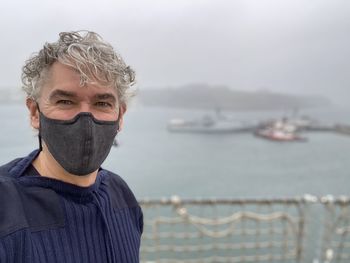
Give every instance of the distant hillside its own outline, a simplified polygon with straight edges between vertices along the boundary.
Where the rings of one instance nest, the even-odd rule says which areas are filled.
[[[318,96],[300,96],[276,93],[267,91],[250,92],[236,91],[224,86],[213,86],[196,84],[175,88],[143,89],[138,95],[141,104],[147,106],[189,108],[212,109],[218,107],[229,110],[285,110],[299,108],[325,107],[331,105],[331,101],[326,98]]]

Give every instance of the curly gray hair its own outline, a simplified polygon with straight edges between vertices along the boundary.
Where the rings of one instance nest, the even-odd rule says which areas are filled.
[[[37,100],[40,94],[41,89],[51,65],[56,61],[74,68],[80,73],[80,84],[82,86],[88,82],[97,82],[104,86],[111,86],[116,89],[119,99],[121,103],[126,103],[129,93],[130,87],[134,84],[135,78],[135,73],[130,67],[126,65],[120,55],[116,53],[111,45],[103,40],[98,34],[88,31],[77,31],[73,32],[63,32],[59,34],[59,41],[51,43],[46,43],[43,48],[39,52],[28,59],[22,69],[22,76],[23,90],[27,93],[27,97]]]

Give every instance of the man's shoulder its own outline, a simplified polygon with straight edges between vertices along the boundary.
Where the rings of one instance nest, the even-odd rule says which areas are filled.
[[[114,205],[117,208],[135,207],[139,205],[133,193],[127,184],[119,175],[107,170],[102,170],[108,174],[108,186],[110,190],[110,194]]]
[[[19,182],[18,178],[22,170],[26,169],[28,162],[28,158],[18,158],[0,166],[0,198],[1,202],[0,207],[0,238],[4,237],[19,230],[26,229],[38,230],[45,229],[49,226],[62,225],[63,219],[63,215],[59,205],[59,201],[57,196],[52,190],[32,187],[27,187]]]
[[[16,201],[20,200],[17,198],[18,194],[16,179],[12,176],[10,172],[13,167],[15,166],[18,161],[20,161],[20,158],[16,159],[15,159],[8,163],[0,166],[0,200],[2,200],[3,205],[0,206],[0,215],[1,213],[1,208],[4,208],[4,205],[7,205],[9,201],[17,202]]]
[[[17,158],[7,163],[0,166],[0,183],[3,180],[9,180],[5,178],[10,176],[11,169],[17,165],[23,158]]]
[[[7,169],[7,165],[1,167],[0,184],[0,201],[1,199],[0,212],[1,217],[0,220],[0,238],[5,236],[19,229],[27,227],[27,225],[23,211],[22,198],[15,179],[9,176],[2,170]]]
[[[30,229],[34,231],[38,231],[46,229],[56,226],[62,226],[64,218],[62,210],[60,206],[58,197],[52,190],[48,189],[25,187],[18,182],[16,178],[9,176],[0,176],[0,198],[1,202],[0,207],[0,239],[19,230]]]

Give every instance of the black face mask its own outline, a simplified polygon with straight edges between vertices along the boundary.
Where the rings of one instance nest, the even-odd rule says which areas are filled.
[[[47,118],[40,111],[40,125],[39,136],[43,139],[52,155],[59,164],[68,172],[75,175],[86,175],[97,170],[106,158],[109,153],[119,128],[119,119],[116,121],[103,121],[95,119],[91,113],[87,112],[80,113],[70,120],[59,120]]]

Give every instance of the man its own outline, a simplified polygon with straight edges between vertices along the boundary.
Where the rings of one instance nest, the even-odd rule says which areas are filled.
[[[140,238],[143,226],[142,212],[134,196],[124,181],[117,175],[100,167],[110,150],[117,132],[121,130],[126,109],[127,93],[134,80],[134,73],[115,52],[112,47],[93,32],[65,32],[60,34],[58,42],[46,43],[41,51],[29,59],[23,68],[22,79],[27,96],[26,104],[29,110],[31,127],[38,130],[40,147],[24,158],[16,159],[0,168],[0,262],[29,263],[51,262],[68,263],[123,262],[128,263],[139,262],[139,254]]]

